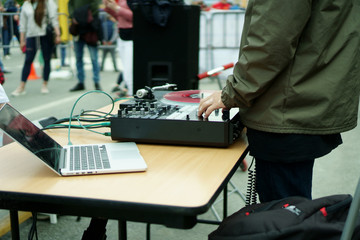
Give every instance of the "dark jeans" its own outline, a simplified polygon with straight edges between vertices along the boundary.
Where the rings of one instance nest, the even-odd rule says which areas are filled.
[[[3,29],[2,32],[2,38],[4,39],[2,39],[4,47],[3,48],[3,55],[5,56],[10,54],[10,45],[9,47],[11,40],[11,33],[9,29]]]
[[[48,81],[50,73],[51,68],[50,63],[51,58],[52,50],[54,46],[52,42],[45,36],[40,36],[42,37],[32,37],[26,38],[26,50],[25,55],[26,53],[24,65],[22,72],[21,81],[26,82],[31,70],[31,64],[32,64],[38,49],[39,43],[40,43],[42,53],[44,61],[43,76],[44,81]]]
[[[249,143],[250,155],[256,159],[256,189],[261,202],[266,202],[290,196],[302,196],[311,199],[312,180],[314,159],[318,158],[327,154],[341,144],[342,140],[340,134],[320,135],[294,134],[286,134],[265,132],[247,128],[247,135]]]
[[[302,196],[311,199],[313,168],[314,160],[307,160],[299,162],[287,163],[265,161],[257,158],[255,159],[256,173],[256,189],[259,196],[260,202],[267,202],[291,196]]]

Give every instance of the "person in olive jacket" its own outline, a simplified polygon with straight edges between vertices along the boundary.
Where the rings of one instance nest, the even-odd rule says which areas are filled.
[[[229,76],[225,88],[201,100],[197,114],[206,118],[217,108],[239,108],[241,113],[241,121],[247,128],[250,154],[255,158],[256,174],[256,189],[261,202],[269,201],[295,195],[311,198],[313,164],[315,159],[325,155],[342,143],[340,133],[356,128],[357,123],[360,87],[360,0],[319,0],[315,1],[301,0],[280,0],[276,1],[258,0],[250,0],[246,12],[238,62],[235,65],[233,74]]]

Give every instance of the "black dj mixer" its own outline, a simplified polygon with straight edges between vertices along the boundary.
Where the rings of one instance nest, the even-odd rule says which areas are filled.
[[[233,109],[224,111],[220,110],[215,111],[206,119],[197,116],[197,111],[199,103],[197,94],[192,94],[197,90],[192,90],[191,94],[182,94],[184,92],[171,92],[161,91],[155,92],[155,96],[150,99],[135,98],[120,104],[117,117],[111,118],[111,136],[113,140],[130,141],[141,143],[155,143],[168,144],[189,145],[219,147],[226,147],[233,143],[240,135],[243,127],[239,120],[238,109]],[[166,99],[166,96],[173,93],[177,94],[180,93],[186,99],[191,97],[190,101],[174,101]]]

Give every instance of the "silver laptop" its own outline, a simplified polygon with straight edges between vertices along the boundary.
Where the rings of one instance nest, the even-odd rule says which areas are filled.
[[[59,175],[64,176],[91,174],[99,174],[144,171],[147,169],[147,165],[134,142],[123,142],[99,144],[73,145],[69,145],[63,147],[10,105],[5,103],[0,109],[0,128],[10,137],[22,145],[33,153],[55,172]]]

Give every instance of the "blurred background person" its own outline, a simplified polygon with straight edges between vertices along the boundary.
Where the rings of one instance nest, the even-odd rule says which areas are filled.
[[[10,71],[7,71],[4,67],[2,60],[1,53],[0,55],[0,68],[2,69],[3,73],[10,73]],[[5,11],[5,8],[3,6],[1,0],[0,3],[0,11],[1,13]],[[3,19],[4,18],[0,17],[0,28],[3,28],[4,26]],[[5,45],[4,42],[1,43],[4,45]],[[3,41],[3,39],[2,37],[1,41]]]
[[[116,23],[117,23],[116,19],[109,15],[105,13],[105,15],[103,15],[101,20],[102,24],[103,33],[102,46],[102,55],[101,66],[100,68],[103,72],[105,60],[108,53],[110,53],[112,59],[113,65],[115,71],[118,72],[118,70],[116,62],[116,45],[118,36]]]
[[[18,42],[20,38],[19,34],[18,23],[19,18],[18,15],[5,15],[3,18],[3,30],[2,28],[3,44],[7,47],[3,47],[3,50],[5,59],[11,58],[10,57],[10,44],[14,35],[16,35]],[[18,12],[18,8],[16,3],[15,0],[6,0],[4,6],[4,12],[9,13],[16,13]]]
[[[4,83],[0,81],[0,110],[2,106],[2,105],[9,102],[8,96],[7,95],[2,85]],[[0,147],[7,143],[11,141],[9,137],[7,137],[0,129]]]
[[[80,91],[85,89],[84,81],[85,81],[84,63],[83,59],[84,51],[85,44],[87,46],[89,51],[92,64],[93,76],[94,85],[96,90],[101,90],[100,81],[100,69],[98,61],[98,42],[102,40],[101,23],[99,17],[99,7],[101,3],[101,0],[69,0],[68,7],[70,18],[72,18],[72,24],[70,27],[70,32],[74,37],[74,47],[76,59],[76,63],[78,83],[74,87],[70,89],[71,92],[76,91]],[[89,22],[88,8],[90,9],[92,16],[93,21]],[[91,39],[87,38],[91,35],[88,34],[92,34]]]
[[[0,85],[0,106],[1,108],[2,104],[9,102],[9,100],[3,87],[1,83]]]
[[[120,0],[117,2],[114,0],[102,0],[105,6],[104,10],[117,19],[117,25],[120,39],[118,39],[118,48],[121,61],[123,66],[122,73],[120,73],[116,86],[113,89],[113,91],[120,91],[124,93],[133,93],[133,37],[132,33],[133,27],[133,13],[130,7],[133,1],[131,0]],[[125,85],[121,86],[123,82]]]
[[[48,86],[48,82],[51,69],[50,63],[52,51],[54,44],[53,36],[46,36],[46,28],[48,22],[52,24],[56,35],[55,40],[56,44],[60,43],[60,33],[57,15],[57,6],[54,0],[26,0],[22,6],[20,14],[20,47],[25,53],[25,60],[22,72],[20,85],[16,90],[12,92],[12,96],[17,96],[25,94],[25,87],[31,68],[34,59],[37,51],[40,45],[44,62],[43,75],[43,84],[41,89],[41,93],[45,94],[49,93]]]

